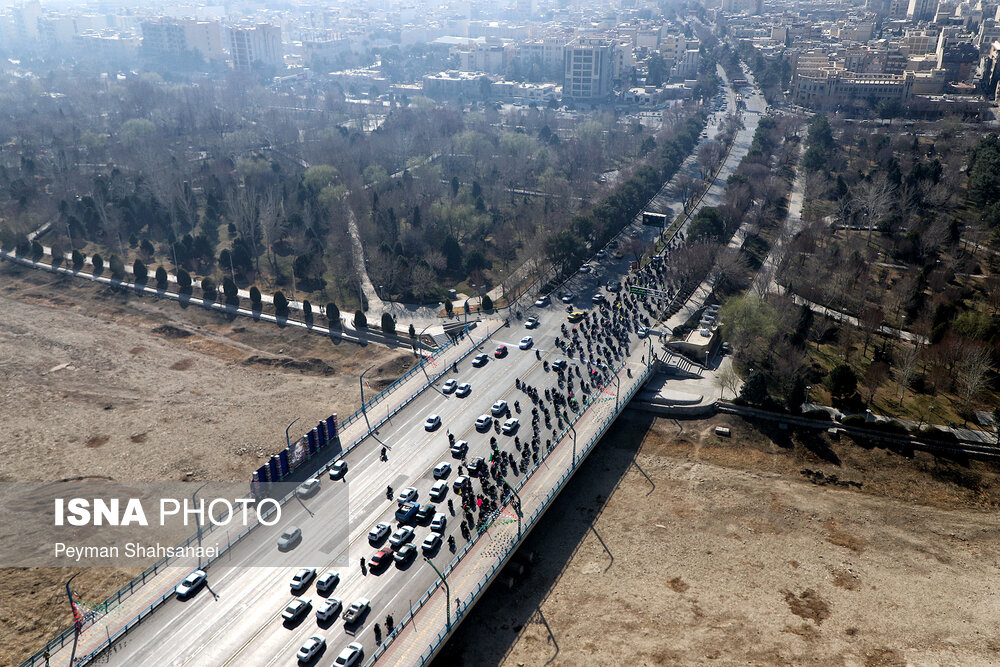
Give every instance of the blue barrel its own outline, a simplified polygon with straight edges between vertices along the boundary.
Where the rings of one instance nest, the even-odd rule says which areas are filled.
[[[260,467],[256,472],[257,480],[258,482],[265,483],[269,481],[268,470],[268,465],[266,464]]]
[[[282,477],[286,476],[289,472],[289,453],[287,449],[281,451],[278,456],[279,456],[279,464],[281,472]]]
[[[338,426],[336,413],[327,418],[326,423],[327,428],[328,440],[334,439],[338,434]]]
[[[276,456],[272,456],[268,464],[269,470],[269,480],[272,482],[278,482],[281,478],[278,465],[278,460]]]
[[[319,437],[318,442],[319,447],[325,446],[328,440],[325,426],[325,422],[320,421],[316,428]]]
[[[312,429],[307,435],[309,446],[309,450],[311,454],[316,450],[317,446],[318,439],[316,429]]]

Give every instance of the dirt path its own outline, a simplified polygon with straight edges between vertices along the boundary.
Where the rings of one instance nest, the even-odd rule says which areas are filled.
[[[984,465],[963,466],[920,455],[911,461],[887,452],[811,438],[775,442],[735,420],[733,439],[720,440],[711,433],[712,422],[686,423],[680,435],[675,425],[627,412],[560,498],[524,547],[542,558],[511,590],[496,583],[437,660],[436,665],[729,664],[834,664],[867,665],[940,664],[986,665],[1000,663],[1000,634],[995,625],[1000,587],[997,583],[1000,524],[995,511],[1000,495],[1000,475]]]
[[[127,296],[103,288],[5,264],[0,267],[0,434],[0,481],[47,481],[83,476],[111,477],[119,480],[196,481],[245,480],[268,456],[284,447],[286,425],[298,418],[290,433],[296,438],[332,412],[347,417],[361,402],[356,376],[370,363],[379,363],[369,375],[375,388],[388,384],[412,363],[412,355],[375,345],[334,344],[330,340],[301,331],[225,318],[195,307],[182,310],[173,303]],[[0,665],[14,664],[72,622],[61,586],[72,571],[68,569],[0,569]],[[95,605],[135,574],[129,570],[103,568],[83,571],[76,583],[93,598],[84,601]]]

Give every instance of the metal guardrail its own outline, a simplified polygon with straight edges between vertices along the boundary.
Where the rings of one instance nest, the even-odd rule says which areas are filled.
[[[105,613],[118,606],[147,581],[169,564],[171,558],[165,557],[130,581],[93,610],[98,613]],[[96,649],[77,661],[78,665],[86,664],[109,647],[173,594],[172,588],[119,629]],[[46,662],[45,654],[63,648],[73,637],[76,628],[69,627],[34,654],[21,663],[19,667],[32,667],[37,664]],[[372,430],[376,430],[379,426],[394,415],[428,387],[450,370],[444,369],[401,402],[397,408],[375,423]],[[372,401],[366,402],[366,408],[381,401],[400,386],[401,382],[420,369],[426,361],[423,357],[421,362],[380,392]],[[204,562],[203,569],[207,567],[250,533],[259,523],[254,522],[238,534],[235,540],[229,541],[216,557]],[[370,433],[366,433],[342,450],[335,459],[347,454],[367,438]],[[456,338],[433,352],[431,357],[435,358],[455,344]],[[363,411],[359,409],[340,426],[341,431],[349,423],[362,415]],[[476,343],[456,359],[456,363],[463,360],[482,343]],[[92,625],[99,617],[94,613],[84,624],[84,628]],[[197,533],[187,538],[180,546],[187,546],[197,538]],[[202,537],[211,533],[215,526],[211,524],[202,530]],[[483,342],[491,338],[502,326],[484,336]],[[282,505],[294,494],[289,493],[278,501]],[[332,460],[318,472],[325,472],[334,461]],[[471,337],[467,330],[464,334]]]
[[[599,423],[596,430],[587,441],[578,457],[563,474],[525,523],[520,538],[512,541],[490,570],[479,579],[473,592],[464,600],[458,599],[463,603],[456,606],[453,630],[474,605],[478,596],[490,585],[498,573],[521,544],[582,462],[589,454],[608,428],[652,374],[653,366],[649,365],[637,379],[619,404],[619,408]],[[377,647],[365,664],[369,666],[375,664],[380,656],[386,652],[393,639],[398,636],[415,615],[441,586],[440,579],[436,579],[385,638],[384,642]],[[483,532],[477,532],[471,540],[464,545],[442,571],[445,577],[453,571],[468,552],[478,541]],[[418,664],[423,665],[430,661],[450,633],[446,628],[437,634],[426,651],[421,654]],[[540,466],[544,464],[553,447],[513,486],[516,491],[522,488]],[[578,413],[571,424],[576,424],[598,399],[590,399],[585,404],[585,408]],[[557,442],[566,437],[570,430],[569,425],[558,435]],[[624,367],[624,362],[615,372],[620,373]]]

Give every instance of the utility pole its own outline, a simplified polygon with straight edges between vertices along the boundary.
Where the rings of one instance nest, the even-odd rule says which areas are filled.
[[[573,446],[572,463],[572,467],[575,468],[576,464],[576,455],[577,435],[572,423],[568,423],[568,426],[571,431],[573,438]]]
[[[79,573],[77,573],[70,577],[65,584],[66,591],[72,609],[74,620],[74,640],[71,652],[70,663],[71,667],[75,661],[75,652],[77,647],[79,634],[82,628],[82,618],[78,618],[76,606],[73,600],[73,595],[69,585],[73,579],[77,577]]]
[[[446,593],[446,629],[450,634],[451,628],[450,602],[451,598],[450,593],[450,588],[445,577],[438,569],[429,558],[424,557],[424,560],[434,569],[444,586]]]
[[[429,376],[426,369],[425,361],[425,357],[422,351],[422,337],[424,333],[433,323],[431,323],[424,327],[419,334],[416,342],[418,353],[420,356],[420,364],[422,369],[425,374],[425,378],[430,382]]]
[[[200,515],[196,514],[197,539],[199,548],[198,567],[200,570],[201,566],[201,545],[202,547],[201,538],[201,521],[197,517]],[[201,489],[208,485],[207,481],[192,493],[192,501],[195,507],[197,507],[196,495]]]
[[[509,489],[516,499],[517,504],[515,508],[518,520],[518,539],[520,539],[522,534],[522,520],[523,516],[521,499],[514,488],[507,482],[505,478],[501,478],[502,483]]]
[[[376,365],[372,364],[362,373],[359,379],[361,390],[361,397],[362,401],[361,408],[367,424],[369,432],[372,430],[367,414],[365,401],[364,394],[364,375]]]
[[[290,441],[289,430],[292,425],[299,420],[299,418],[295,418],[286,428],[286,445],[290,450]]]

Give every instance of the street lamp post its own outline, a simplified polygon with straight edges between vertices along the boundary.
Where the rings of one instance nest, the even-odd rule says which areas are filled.
[[[202,568],[201,567],[201,522],[198,518],[199,514],[196,514],[196,526],[199,557],[198,558],[198,569]],[[192,501],[194,506],[197,507],[196,494],[203,488],[208,485],[207,481],[192,493]]]
[[[417,343],[418,353],[420,356],[420,364],[423,371],[428,382],[430,381],[429,376],[426,369],[425,358],[424,354],[422,352],[422,337],[424,333],[433,323],[427,325],[423,328],[418,336],[416,343]]]
[[[436,572],[445,588],[446,594],[446,628],[449,633],[451,630],[450,602],[451,598],[450,593],[450,588],[445,577],[438,569],[429,558],[425,557],[423,558],[434,570]]]
[[[577,435],[575,429],[571,423],[568,423],[568,426],[572,434],[573,438],[572,466],[575,468],[576,464],[576,455]]]
[[[286,447],[290,449],[290,440],[289,431],[291,426],[299,420],[299,418],[295,418],[286,428]]]
[[[523,516],[521,499],[515,489],[507,482],[505,478],[501,478],[502,483],[509,489],[514,496],[517,502],[516,511],[518,522],[518,539],[521,539],[522,529],[522,520]]]
[[[73,595],[70,586],[70,582],[80,574],[78,573],[71,576],[67,581],[65,585],[66,591],[68,597],[73,611],[74,621],[74,642],[71,650],[70,665],[75,664],[75,653],[77,646],[82,623],[82,619],[77,620],[76,606],[73,600]]]
[[[370,422],[367,415],[366,406],[364,395],[364,375],[376,365],[374,363],[363,372],[359,378],[359,382],[361,390],[361,397],[362,401],[361,408],[366,421],[369,432],[372,430],[371,427]]]
[[[620,391],[620,377],[619,373],[615,373],[614,376],[616,383],[616,413],[619,409]]]

